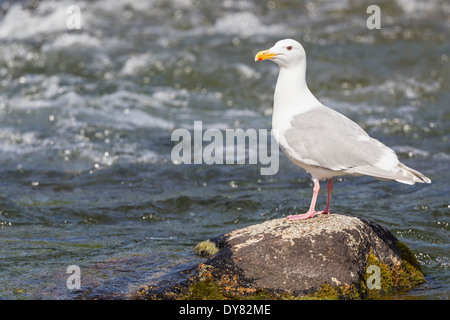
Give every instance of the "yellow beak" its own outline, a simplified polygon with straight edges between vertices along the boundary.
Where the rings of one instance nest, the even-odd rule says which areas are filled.
[[[255,57],[255,61],[260,61],[268,59],[272,59],[278,54],[274,53],[270,53],[269,50],[264,50],[259,52],[258,52]]]

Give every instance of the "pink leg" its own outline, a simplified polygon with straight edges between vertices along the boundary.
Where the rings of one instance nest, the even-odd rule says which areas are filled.
[[[313,194],[309,210],[306,213],[297,215],[291,215],[286,218],[291,221],[296,220],[304,220],[312,217],[317,213],[315,210],[315,206],[320,187],[319,181],[317,179],[313,179],[314,183],[313,192]]]
[[[330,211],[331,193],[332,193],[333,185],[332,178],[330,178],[327,185],[327,192],[328,190],[327,198],[327,202],[325,210],[320,213],[322,214],[328,214],[332,213]]]

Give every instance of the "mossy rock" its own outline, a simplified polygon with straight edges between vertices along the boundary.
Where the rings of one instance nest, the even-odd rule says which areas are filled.
[[[363,297],[372,298],[379,298],[396,291],[409,290],[425,282],[426,281],[420,265],[417,260],[413,252],[402,242],[397,242],[397,246],[401,253],[401,264],[392,267],[378,260],[376,256],[371,252],[368,257],[368,265],[374,265],[378,267],[380,271],[380,283],[379,288],[368,288],[370,274],[366,272],[361,283],[361,293]]]
[[[188,297],[202,299],[201,288],[205,287],[205,297],[212,296],[218,299],[250,299],[257,294],[264,299],[368,299],[379,298],[398,290],[408,290],[424,282],[425,278],[415,256],[404,243],[400,242],[386,229],[370,220],[333,214],[295,223],[280,219],[269,221],[260,225],[252,226],[206,241],[196,247],[197,254],[209,257],[207,261],[198,267],[188,292]],[[376,276],[381,281],[373,283]],[[211,295],[212,288],[216,292]]]
[[[179,300],[224,300],[227,298],[223,294],[221,290],[215,282],[211,278],[206,280],[197,282],[192,284],[189,288],[187,292],[183,294],[178,297]]]
[[[244,228],[204,241],[195,247],[195,253],[207,259],[191,270],[188,279],[181,283],[174,284],[172,289],[159,286],[151,286],[139,292],[138,299],[187,299],[191,300],[264,299],[278,299],[282,300],[301,299],[375,299],[384,298],[398,290],[409,290],[425,281],[420,265],[410,249],[396,238],[385,228],[370,220],[336,214],[332,214],[302,221],[291,222],[284,219],[277,219]]]
[[[387,264],[382,262],[370,251],[367,260],[367,267],[371,266],[375,266],[379,268],[380,288],[375,287],[373,283],[369,289],[368,285],[371,277],[376,275],[372,272],[366,272],[363,276],[359,285],[346,285],[338,286],[327,283],[322,284],[318,291],[305,295],[296,295],[287,292],[281,293],[264,289],[258,289],[250,290],[247,288],[239,288],[230,283],[226,287],[223,283],[217,284],[212,276],[210,267],[208,272],[202,271],[204,279],[194,283],[188,288],[187,293],[180,295],[177,299],[198,300],[231,300],[244,299],[249,300],[253,299],[262,300],[342,300],[375,299],[384,298],[397,291],[408,290],[425,282],[425,278],[413,253],[404,243],[399,242],[398,245],[402,247],[402,252],[406,253],[402,258],[401,264],[392,268]],[[230,291],[230,284],[234,289]]]

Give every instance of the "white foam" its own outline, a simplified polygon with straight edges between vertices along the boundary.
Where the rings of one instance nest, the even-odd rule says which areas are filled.
[[[133,75],[140,74],[138,73],[142,72],[142,69],[146,67],[148,68],[151,64],[152,60],[152,56],[148,53],[143,54],[131,55],[124,64],[119,74],[125,76],[129,75]]]
[[[58,36],[53,42],[47,43],[42,46],[42,51],[45,52],[58,51],[69,48],[72,49],[89,48],[87,49],[99,48],[102,46],[102,42],[100,40],[85,33],[79,34],[65,33]]]
[[[249,109],[227,109],[224,113],[224,117],[228,119],[242,119],[242,117],[246,117],[255,118],[260,116],[260,113]]]
[[[12,110],[26,110],[41,109],[50,108],[54,106],[55,105],[53,101],[51,101],[44,99],[30,99],[26,97],[15,97],[11,99],[10,98],[8,105],[10,105]]]
[[[5,158],[8,157],[14,158],[14,155],[22,155],[32,153],[42,148],[42,141],[38,137],[38,133],[31,131],[21,132],[14,128],[2,128],[0,131],[0,150]]]
[[[173,122],[168,121],[163,119],[159,117],[153,116],[141,110],[134,109],[129,111],[128,113],[124,115],[123,112],[118,111],[114,111],[110,113],[111,121],[114,121],[113,126],[118,127],[123,127],[134,128],[138,127],[145,128],[151,128],[172,129],[174,126]]]
[[[107,0],[96,1],[94,4],[96,7],[109,12],[115,12],[123,16],[124,9],[130,9],[134,10],[139,11],[149,10],[153,8],[155,1],[149,0],[113,0],[115,1]]]
[[[404,154],[411,158],[413,157],[416,158],[416,157],[421,158],[425,158],[429,157],[430,153],[428,151],[420,149],[405,145],[399,145],[397,146],[393,146],[392,148],[395,152],[400,154]]]
[[[67,30],[66,21],[68,16],[66,11],[69,4],[67,2],[57,1],[47,1],[45,2],[40,2],[39,6],[33,11],[23,8],[20,3],[13,4],[9,9],[0,24],[0,39],[23,39],[33,37],[42,33],[49,33]]]
[[[166,88],[160,88],[157,92],[153,93],[151,100],[152,100],[154,105],[158,105],[161,107],[171,106],[180,107],[187,107],[190,99],[190,93],[186,90],[173,90]]]
[[[413,78],[409,78],[405,79],[388,79],[381,83],[376,85],[372,85],[355,89],[355,93],[362,94],[372,93],[377,92],[384,94],[388,94],[392,95],[402,93],[409,99],[413,99],[419,97],[423,93],[434,93],[440,91],[440,83],[436,81],[430,83],[426,82],[420,82]]]
[[[174,90],[166,88],[155,88],[156,92],[152,94],[147,94],[131,92],[124,89],[120,89],[112,93],[91,99],[91,103],[105,109],[113,107],[117,108],[127,113],[131,110],[136,109],[146,110],[147,109],[162,109],[168,106],[185,107],[189,98],[189,93],[185,90]]]
[[[441,160],[450,161],[450,154],[443,152],[439,152],[432,155],[433,159]]]
[[[440,11],[450,13],[450,6],[448,1],[443,1],[437,4],[437,1],[423,0],[396,0],[397,5],[407,14],[414,14],[414,16],[422,16],[428,13],[432,13],[436,12],[437,8],[440,8]]]
[[[64,107],[69,108],[72,110],[75,108],[80,109],[86,108],[87,104],[86,98],[72,91],[70,91],[63,94],[56,99],[56,105]]]
[[[36,81],[42,81],[41,85],[44,90],[43,95],[44,100],[48,100],[56,98],[61,92],[60,79],[57,75],[53,75],[48,77],[43,77],[43,79],[42,80],[38,79],[35,79],[34,83],[40,83]]]
[[[265,24],[260,21],[257,16],[250,12],[238,12],[228,14],[218,19],[214,25],[211,31],[216,32],[222,34],[231,35],[235,35],[246,38],[257,34],[274,35],[284,35],[288,32],[287,28],[280,24],[276,24],[272,25]]]

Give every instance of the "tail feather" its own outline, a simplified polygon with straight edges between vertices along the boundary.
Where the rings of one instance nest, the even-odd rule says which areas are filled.
[[[407,166],[402,163],[399,163],[398,167],[409,172],[410,173],[417,179],[419,179],[415,182],[431,184],[431,180],[423,174],[418,171],[411,168]]]
[[[397,167],[390,171],[381,169],[370,165],[355,167],[344,171],[350,174],[363,175],[368,175],[383,180],[394,180],[401,183],[408,184],[412,185],[416,183],[431,183],[430,179],[421,173],[413,169],[412,169],[401,163],[399,163]]]

